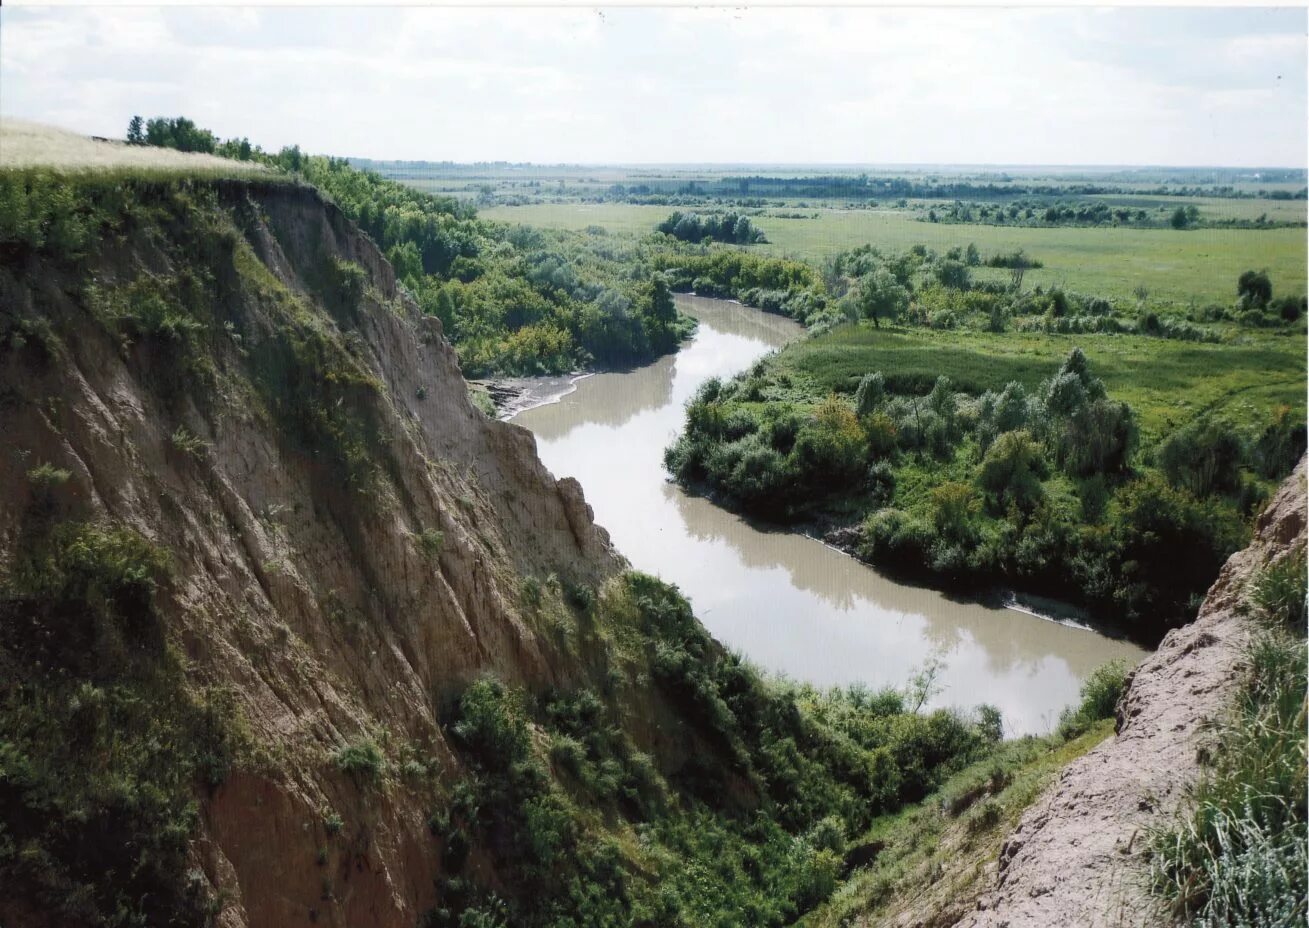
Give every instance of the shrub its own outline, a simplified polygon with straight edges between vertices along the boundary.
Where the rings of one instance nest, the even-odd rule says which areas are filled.
[[[439,556],[443,548],[444,542],[444,532],[434,529],[428,529],[418,535],[418,545],[423,554],[429,558],[435,558]]]
[[[1306,627],[1307,594],[1306,559],[1304,547],[1300,547],[1291,553],[1282,557],[1264,569],[1256,579],[1253,588],[1251,600],[1265,621],[1273,625],[1303,634]]]
[[[1096,721],[1113,717],[1126,688],[1127,670],[1125,663],[1117,659],[1099,667],[1082,683],[1079,705],[1063,710],[1056,733],[1067,741],[1086,732]]]
[[[338,769],[354,778],[361,784],[372,786],[378,786],[382,779],[385,763],[382,753],[375,743],[369,739],[365,739],[342,748],[336,753],[335,762]]]
[[[877,411],[863,418],[862,425],[867,441],[870,453],[876,457],[883,457],[890,454],[896,449],[898,433],[895,422],[890,416],[883,412]]]
[[[60,486],[67,482],[72,476],[71,471],[62,468],[58,468],[47,462],[27,470],[27,480],[39,489],[50,489],[56,486]]]
[[[931,498],[934,524],[937,530],[943,537],[957,541],[965,541],[971,539],[974,533],[973,519],[980,510],[980,504],[972,487],[966,484],[955,482],[945,482],[931,490]]]
[[[1191,423],[1173,432],[1158,448],[1157,463],[1174,486],[1184,487],[1198,498],[1216,493],[1232,494],[1240,487],[1240,468],[1245,457],[1245,448],[1242,439],[1229,424],[1206,418]]]
[[[1039,503],[1043,495],[1043,489],[1040,482],[1046,472],[1045,462],[1040,448],[1026,431],[1002,433],[986,452],[977,477],[978,484],[992,499],[999,510],[1014,505],[1023,510],[1029,511]]]
[[[1252,456],[1254,465],[1262,476],[1278,481],[1289,474],[1306,451],[1307,433],[1306,424],[1301,417],[1294,416],[1289,406],[1281,405],[1275,410],[1272,420],[1255,443]]]
[[[861,379],[855,393],[855,407],[857,415],[861,417],[867,416],[874,412],[885,399],[886,393],[885,379],[880,371],[864,375]]]

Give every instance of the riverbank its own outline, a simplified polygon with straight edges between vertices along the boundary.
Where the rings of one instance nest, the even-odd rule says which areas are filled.
[[[832,687],[899,688],[930,667],[935,681],[928,705],[970,707],[983,699],[1000,709],[1008,735],[1052,732],[1063,709],[1077,701],[1081,683],[1100,665],[1117,658],[1134,664],[1144,653],[1132,643],[1009,609],[1000,596],[986,602],[949,594],[877,571],[815,538],[746,519],[670,483],[662,467],[663,448],[682,425],[686,403],[705,381],[752,369],[762,358],[799,337],[804,330],[788,319],[724,301],[678,296],[679,307],[702,320],[696,336],[676,354],[631,371],[593,374],[555,402],[519,413],[511,420],[534,432],[540,457],[553,474],[577,478],[596,517],[634,567],[678,585],[715,638],[765,671],[820,690]]]
[[[494,407],[497,419],[508,420],[521,413],[539,406],[557,402],[575,390],[578,382],[596,372],[577,372],[566,375],[525,378],[512,378],[473,380],[468,382],[485,391]]]

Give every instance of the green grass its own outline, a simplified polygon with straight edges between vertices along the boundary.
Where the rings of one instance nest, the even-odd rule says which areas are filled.
[[[900,924],[949,924],[972,908],[974,898],[988,887],[1002,844],[1028,808],[1068,763],[1083,755],[1113,733],[1113,720],[1104,719],[1091,726],[1084,734],[1066,742],[1054,737],[1005,742],[992,755],[960,772],[920,804],[881,818],[854,843],[866,846],[880,841],[884,846],[871,866],[855,871],[827,903],[800,922],[806,928],[842,928],[847,925]]]
[[[1306,372],[1304,335],[1249,334],[1230,344],[1203,344],[1121,335],[1055,335],[1040,333],[970,333],[887,327],[879,329],[864,324],[846,327],[789,345],[778,357],[779,371],[786,371],[809,393],[852,392],[862,374],[880,370],[888,377],[917,378],[928,386],[942,373],[959,388],[971,391],[1000,390],[1012,379],[1031,389],[1048,377],[1075,345],[1082,348],[1113,397],[1127,402],[1138,412],[1146,438],[1157,437],[1205,412],[1225,413],[1238,422],[1264,423],[1279,403],[1303,411]]]
[[[855,210],[821,208],[816,219],[785,219],[764,215],[757,218],[771,244],[751,247],[769,254],[791,256],[818,263],[839,252],[868,242],[895,253],[920,243],[941,251],[975,242],[984,255],[1021,249],[1045,263],[1042,269],[1027,272],[1027,286],[1056,286],[1109,298],[1131,300],[1138,285],[1148,288],[1151,303],[1231,305],[1236,299],[1235,283],[1242,270],[1268,268],[1276,295],[1303,294],[1306,288],[1306,242],[1304,229],[1175,231],[1107,228],[1033,228],[922,222],[918,211],[893,209]],[[615,233],[649,233],[672,207],[623,204],[553,203],[485,209],[478,213],[485,218],[551,228],[582,229],[595,224]],[[1220,203],[1239,203],[1241,218],[1248,203],[1273,217],[1276,201],[1232,201]]]
[[[1259,626],[1246,650],[1241,685],[1227,713],[1220,718],[1211,752],[1215,764],[1194,791],[1190,805],[1168,827],[1151,836],[1153,888],[1170,906],[1174,915],[1195,926],[1224,925],[1248,926],[1304,924],[1306,914],[1306,843],[1306,718],[1304,644],[1305,558],[1303,547],[1264,571],[1249,590]]]

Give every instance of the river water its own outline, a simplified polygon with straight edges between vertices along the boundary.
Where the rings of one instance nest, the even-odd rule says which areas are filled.
[[[792,321],[725,301],[678,296],[679,308],[700,320],[698,334],[677,353],[631,372],[599,374],[577,381],[575,390],[554,403],[519,412],[512,420],[535,433],[541,459],[554,474],[578,478],[598,520],[633,566],[678,585],[712,635],[762,668],[823,687],[861,682],[872,688],[903,685],[929,662],[939,662],[937,705],[995,704],[1003,714],[1008,735],[1051,731],[1062,709],[1076,701],[1081,681],[1100,664],[1118,657],[1134,663],[1145,653],[1132,644],[1014,610],[981,604],[892,580],[815,539],[751,523],[671,484],[662,466],[662,452],[682,427],[685,403],[708,377],[733,375],[802,332]]]

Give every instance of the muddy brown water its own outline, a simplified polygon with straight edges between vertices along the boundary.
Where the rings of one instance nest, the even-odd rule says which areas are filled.
[[[1131,643],[1016,610],[959,599],[930,589],[897,582],[810,537],[751,523],[671,484],[662,466],[662,452],[681,429],[686,402],[707,378],[733,375],[802,332],[792,321],[725,301],[678,296],[679,307],[700,320],[698,332],[678,353],[631,372],[599,374],[575,381],[572,391],[554,402],[517,413],[512,419],[535,433],[541,458],[555,475],[577,477],[598,519],[633,566],[678,585],[712,634],[765,670],[822,687],[862,683],[872,688],[903,685],[929,662],[941,662],[933,705],[993,704],[1002,711],[1008,735],[1051,731],[1062,709],[1076,701],[1080,684],[1097,666],[1118,657],[1133,665],[1145,652]]]

